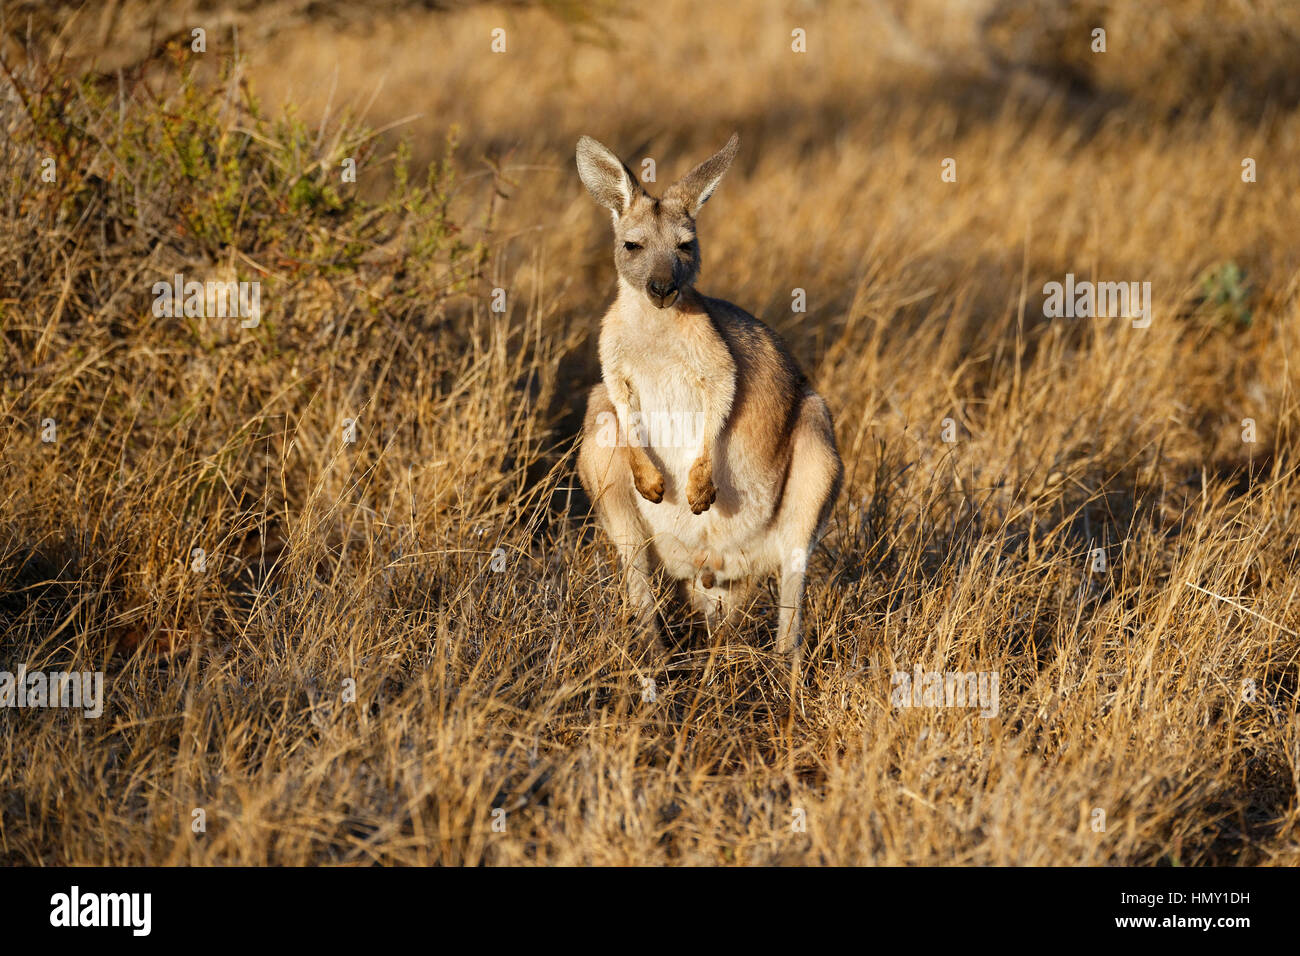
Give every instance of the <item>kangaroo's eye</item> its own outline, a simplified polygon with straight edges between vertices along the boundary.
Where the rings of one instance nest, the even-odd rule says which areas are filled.
[[[624,248],[628,251],[637,251],[642,248],[641,244],[627,240],[624,244]]]
[[[681,243],[677,246],[678,250],[684,252],[690,252],[692,247],[690,241],[686,241]]]

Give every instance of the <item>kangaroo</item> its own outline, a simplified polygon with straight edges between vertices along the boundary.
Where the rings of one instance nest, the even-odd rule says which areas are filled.
[[[761,577],[781,574],[777,652],[795,657],[800,649],[806,559],[824,528],[844,478],[830,414],[777,334],[740,307],[699,293],[694,286],[702,263],[695,219],[734,159],[740,142],[735,134],[724,147],[655,199],[612,151],[589,137],[579,139],[576,155],[580,178],[595,200],[613,213],[618,292],[601,325],[599,348],[602,380],[589,394],[578,458],[578,471],[601,525],[617,547],[630,602],[637,608],[639,625],[655,646],[664,647],[651,580],[661,571],[709,626],[732,627]]]

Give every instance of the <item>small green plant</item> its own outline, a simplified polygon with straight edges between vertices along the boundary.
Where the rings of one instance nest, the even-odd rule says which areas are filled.
[[[1249,306],[1251,287],[1245,273],[1235,262],[1230,261],[1206,270],[1200,278],[1200,305],[1212,320],[1232,327],[1250,327],[1252,319],[1252,312]]]
[[[397,234],[412,239],[396,246],[392,271],[408,279],[389,290],[405,301],[433,302],[464,291],[486,261],[486,244],[465,241],[461,227],[452,220],[454,141],[449,137],[445,157],[431,165],[425,182],[408,175],[409,145],[398,143],[392,189],[381,203],[368,202],[339,172],[344,161],[364,170],[390,161],[376,155],[377,135],[344,119],[327,130],[314,128],[290,111],[279,119],[268,116],[236,77],[234,60],[225,64],[221,83],[202,83],[183,50],[174,46],[169,53],[174,69],[156,90],[141,82],[124,90],[88,76],[60,83],[27,82],[9,73],[27,118],[32,152],[57,158],[58,180],[39,192],[38,230],[54,232],[59,224],[92,234],[102,225],[129,244],[165,247],[192,262],[254,261],[266,269],[261,281],[356,272],[362,257]]]

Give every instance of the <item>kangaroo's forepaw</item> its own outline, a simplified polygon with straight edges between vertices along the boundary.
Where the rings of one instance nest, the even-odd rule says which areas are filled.
[[[711,462],[706,458],[700,458],[693,464],[689,473],[686,491],[688,502],[693,513],[697,515],[707,511],[716,499],[716,488],[712,480],[712,473]]]
[[[652,465],[647,464],[645,468],[635,469],[633,475],[635,487],[641,496],[652,503],[658,503],[662,501],[665,489],[662,474]]]

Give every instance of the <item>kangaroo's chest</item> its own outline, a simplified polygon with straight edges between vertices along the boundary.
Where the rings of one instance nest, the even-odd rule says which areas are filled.
[[[616,361],[611,373],[623,377],[631,394],[631,410],[640,429],[643,443],[655,451],[663,466],[682,476],[696,458],[705,439],[706,409],[715,404],[717,392],[725,387],[715,353],[692,337],[655,337],[642,335],[615,342]]]
[[[716,378],[711,382],[707,355],[689,341],[663,341],[648,340],[628,344],[622,351],[629,360],[622,363],[639,404],[643,410],[670,411],[702,411],[705,407],[709,389],[717,386]]]
[[[655,450],[666,467],[676,473],[684,473],[699,453],[705,438],[706,401],[703,386],[696,380],[667,371],[662,375],[648,375],[643,371],[636,372],[633,386],[639,407],[638,418],[644,444]]]

